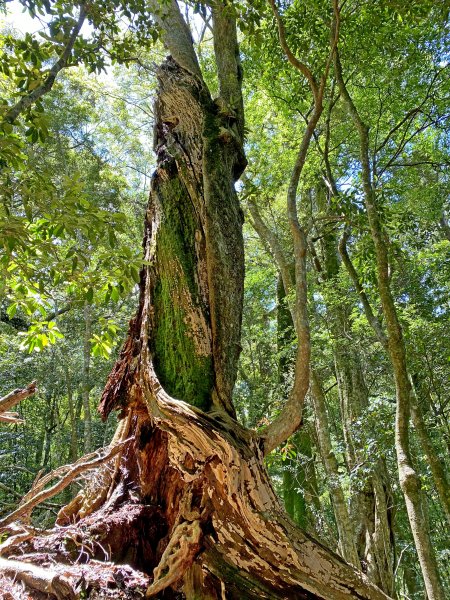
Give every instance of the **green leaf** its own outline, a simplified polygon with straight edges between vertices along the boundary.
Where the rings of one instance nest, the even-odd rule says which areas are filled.
[[[133,265],[130,267],[130,271],[133,279],[136,283],[140,283],[140,277],[138,269],[134,266]]]
[[[17,311],[18,306],[17,303],[11,303],[6,310],[8,316],[11,320],[14,317]]]

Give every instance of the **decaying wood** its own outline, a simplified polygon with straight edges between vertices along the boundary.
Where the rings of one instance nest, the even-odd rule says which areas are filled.
[[[2,398],[0,400],[0,422],[10,423],[14,423],[16,424],[24,422],[15,411],[11,413],[9,409],[16,405],[23,400],[34,394],[36,391],[36,382],[34,381],[24,388],[19,388],[14,390]]]
[[[0,544],[0,556],[8,553],[16,546],[32,538],[36,533],[30,530],[23,529],[19,532],[15,533],[8,538]],[[11,531],[7,532],[11,534]]]
[[[85,472],[96,468],[113,458],[120,451],[127,442],[125,441],[116,445],[102,449],[81,458],[72,465],[66,465],[58,468],[36,482],[31,490],[24,498],[20,506],[14,511],[0,520],[0,530],[12,523],[20,519],[29,519],[32,510],[38,505],[61,492],[77,477]],[[45,489],[45,485],[59,476],[59,481],[49,488]]]
[[[0,574],[4,574],[13,579],[21,581],[34,590],[51,594],[59,600],[76,600],[76,595],[72,586],[66,578],[58,573],[46,568],[45,569],[32,564],[14,560],[6,560],[0,557]]]
[[[24,420],[20,418],[19,414],[15,412],[8,412],[10,411],[0,414],[0,422],[10,423],[17,424],[24,423]]]

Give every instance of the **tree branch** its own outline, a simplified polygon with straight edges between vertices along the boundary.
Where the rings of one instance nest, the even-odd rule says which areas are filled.
[[[330,55],[324,70],[319,88],[310,70],[294,56],[287,45],[283,23],[274,0],[269,1],[278,24],[280,43],[290,62],[307,78],[314,97],[314,106],[305,130],[291,175],[287,195],[287,214],[292,234],[295,266],[295,306],[293,310],[294,324],[298,342],[293,385],[288,400],[280,413],[261,435],[264,447],[264,453],[267,454],[294,433],[301,425],[304,400],[309,387],[311,343],[308,312],[307,283],[307,256],[308,246],[307,235],[298,218],[297,193],[301,175],[306,161],[307,154],[315,129],[323,111],[323,95],[331,61],[337,51],[339,12],[337,0],[333,0],[333,20],[330,33],[331,41]]]
[[[0,400],[0,421],[2,416],[11,408],[16,405],[23,400],[36,393],[36,381],[34,381],[24,388],[19,388],[14,390],[2,398]]]
[[[308,66],[297,58],[290,49],[286,39],[286,32],[285,27],[277,6],[275,0],[268,0],[277,23],[280,44],[289,62],[299,71],[300,71],[307,80],[315,100],[316,102],[319,97],[319,87],[315,78]]]
[[[244,110],[242,94],[242,71],[239,53],[239,48],[237,39],[236,20],[222,1],[213,3],[211,8],[213,20],[213,34],[214,50],[220,89],[220,96],[228,107],[235,111],[237,120],[240,138],[243,139],[244,119]]]
[[[65,465],[56,469],[37,482],[29,493],[24,498],[25,501],[14,511],[0,520],[0,530],[20,518],[28,517],[33,509],[38,505],[50,498],[55,496],[68,486],[74,479],[82,473],[95,468],[109,460],[117,454],[130,441],[128,439],[108,448],[104,448],[82,457],[72,465]],[[45,485],[56,477],[60,477],[60,480],[50,488],[44,489]]]
[[[4,121],[12,123],[17,119],[19,115],[34,104],[39,99],[51,90],[58,74],[63,68],[67,67],[70,59],[75,42],[83,25],[86,15],[86,10],[84,5],[80,5],[80,13],[77,22],[73,29],[68,41],[62,53],[59,58],[49,71],[47,76],[45,82],[23,97],[13,106],[8,110],[4,116]]]
[[[388,346],[388,341],[386,336],[378,319],[373,312],[368,298],[359,279],[359,277],[348,253],[347,246],[347,242],[349,235],[348,230],[345,229],[338,246],[340,255],[350,277],[354,285],[363,306],[364,312],[368,321],[376,335],[378,341],[382,344],[383,348],[387,350]]]
[[[254,199],[248,199],[248,207],[253,220],[252,224],[256,232],[260,238],[268,247],[277,265],[281,275],[285,292],[287,296],[294,290],[294,283],[290,269],[284,252],[279,241],[274,233],[267,225],[264,221],[259,211],[259,209]]]
[[[192,36],[188,25],[182,15],[176,0],[169,0],[165,2],[161,2],[158,0],[149,0],[149,8],[162,32],[162,37],[164,44],[176,62],[178,64],[202,81],[203,80],[196,54],[194,50]]]

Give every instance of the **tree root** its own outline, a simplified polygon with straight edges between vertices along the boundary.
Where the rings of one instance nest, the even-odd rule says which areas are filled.
[[[57,600],[76,600],[77,596],[74,589],[67,578],[50,569],[39,567],[30,563],[21,562],[14,560],[7,560],[0,557],[0,574],[6,575],[10,578],[23,582],[30,588],[35,590],[56,596]]]

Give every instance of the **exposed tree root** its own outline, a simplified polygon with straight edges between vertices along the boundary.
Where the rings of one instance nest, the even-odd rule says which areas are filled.
[[[284,598],[342,600],[350,597],[378,600],[387,598],[361,574],[336,555],[294,527],[282,509],[271,487],[258,450],[249,433],[235,424],[232,428],[215,418],[167,396],[148,371],[134,388],[134,410],[131,418],[135,437],[124,449],[113,492],[100,508],[71,525],[57,528],[45,535],[30,539],[5,552],[11,557],[52,565],[51,569],[63,574],[76,590],[82,566],[85,587],[95,594],[93,598],[108,598],[108,589],[96,588],[99,577],[111,577],[111,565],[125,561],[132,569],[135,577],[128,587],[130,597],[140,598],[143,581],[148,586],[153,571],[153,580],[147,592],[148,597],[169,593],[160,597],[187,597],[187,576],[191,569],[199,568],[205,580],[214,581],[214,593],[203,597],[221,598],[223,589],[226,598],[244,599],[249,598]],[[146,399],[152,418],[139,402]]]

